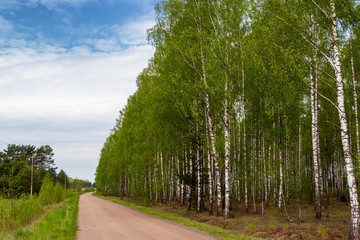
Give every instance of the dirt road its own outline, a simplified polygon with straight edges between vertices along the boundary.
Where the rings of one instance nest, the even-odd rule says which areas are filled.
[[[118,239],[125,240],[129,239],[134,240],[149,240],[153,239],[160,240],[175,240],[179,239],[192,240],[205,240],[218,239],[203,232],[150,215],[97,197],[92,196],[92,193],[88,193],[80,196],[78,220],[79,230],[77,233],[77,240],[89,240],[94,239],[103,240]]]

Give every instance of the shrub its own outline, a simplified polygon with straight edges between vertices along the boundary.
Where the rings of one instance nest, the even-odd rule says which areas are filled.
[[[22,194],[19,198],[7,199],[0,196],[0,231],[6,231],[21,227],[23,225],[31,222],[40,215],[42,214],[44,205],[52,204],[61,201],[74,195],[72,189],[66,189],[59,183],[54,184],[49,176],[46,176],[40,190],[39,197],[35,195],[29,199],[29,195]]]
[[[249,232],[250,230],[251,232],[256,230],[256,226],[253,224],[249,224],[247,228],[248,228]]]
[[[274,223],[270,223],[268,226],[268,227],[270,231],[274,231],[276,229],[276,225]]]
[[[4,230],[10,230],[21,226],[22,225],[32,221],[35,218],[42,214],[42,207],[39,200],[35,197],[30,198],[30,200],[28,195],[23,195],[17,199],[8,199],[0,198],[0,232]]]
[[[44,205],[52,204],[52,203],[56,202],[56,197],[54,193],[55,191],[53,182],[49,176],[45,176],[43,183],[40,190],[39,195],[40,202]]]
[[[65,193],[64,195],[65,190],[61,183],[57,182],[54,187],[54,198],[55,202],[62,202],[60,201],[64,200],[65,196],[64,197]]]
[[[317,232],[323,237],[327,237],[327,232],[326,227],[320,224],[318,224],[317,228]]]

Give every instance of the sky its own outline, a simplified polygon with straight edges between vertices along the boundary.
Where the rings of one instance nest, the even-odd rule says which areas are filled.
[[[8,144],[29,144],[37,146],[48,145],[52,147],[55,154],[54,159],[59,172],[61,168],[72,178],[86,179],[93,182],[102,146],[114,125],[121,109],[125,106],[128,97],[136,91],[136,77],[147,65],[154,52],[154,48],[146,41],[146,31],[155,24],[154,0],[0,0],[0,148],[5,149]]]

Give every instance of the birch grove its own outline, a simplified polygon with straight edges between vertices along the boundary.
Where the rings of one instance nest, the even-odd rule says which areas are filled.
[[[298,218],[302,219],[301,206],[302,201],[312,201],[315,208],[314,217],[320,219],[324,202],[332,198],[348,198],[351,208],[350,239],[359,239],[359,203],[357,190],[359,141],[357,80],[360,76],[360,53],[359,8],[355,1],[326,0],[290,1],[267,0],[261,1],[235,0],[208,1],[192,0],[188,1],[168,0],[157,3],[155,7],[157,14],[155,26],[148,30],[148,40],[156,50],[148,66],[137,77],[137,91],[130,97],[102,149],[96,175],[96,184],[103,194],[132,198],[145,204],[176,201],[188,210],[206,211],[219,217],[231,218],[232,205],[241,204],[246,212],[265,213],[270,206],[275,206],[288,215],[286,208],[288,202],[293,201],[298,205]]]

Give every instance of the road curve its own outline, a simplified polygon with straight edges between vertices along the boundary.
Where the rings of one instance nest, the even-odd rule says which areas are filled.
[[[116,203],[93,196],[91,192],[80,196],[79,206],[78,221],[79,230],[77,233],[77,240],[110,240],[114,239],[129,240],[149,240],[153,239],[160,240],[178,240],[182,239],[189,240],[204,240],[219,239],[197,230],[138,211]]]

